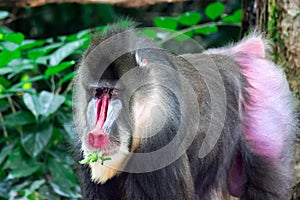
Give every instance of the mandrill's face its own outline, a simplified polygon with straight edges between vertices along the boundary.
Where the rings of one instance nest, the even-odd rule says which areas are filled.
[[[96,63],[90,67],[90,63],[83,62],[80,67],[78,75],[75,80],[75,116],[75,120],[82,145],[84,156],[101,151],[103,156],[111,158],[103,163],[99,162],[89,163],[92,170],[92,180],[103,183],[115,175],[125,166],[130,156],[130,152],[134,152],[139,146],[146,133],[147,137],[152,134],[153,130],[146,130],[152,124],[159,124],[158,116],[163,117],[165,114],[162,107],[160,107],[158,102],[161,101],[160,89],[156,88],[155,83],[155,79],[150,78],[156,72],[150,68],[152,64],[147,61],[151,51],[140,53],[142,51],[134,51],[123,55],[112,61],[106,69],[102,69],[101,63]],[[87,54],[85,59],[90,56],[95,56],[92,51]]]

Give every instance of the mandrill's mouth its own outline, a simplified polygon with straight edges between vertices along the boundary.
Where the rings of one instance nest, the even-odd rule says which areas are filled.
[[[109,156],[113,155],[117,153],[121,146],[121,143],[114,137],[109,137],[104,140],[106,140],[105,145],[101,146],[92,146],[94,147],[89,146],[90,152],[94,152],[101,151],[103,154],[103,156]],[[88,143],[94,143],[95,138],[94,138],[90,136],[88,139]]]
[[[108,145],[108,148],[98,149],[89,149],[84,158],[84,159],[79,162],[81,164],[88,164],[95,163],[99,161],[101,161],[101,165],[103,165],[104,161],[111,160],[113,159],[111,157],[119,151],[120,147],[121,146],[119,142],[113,142],[113,144]]]

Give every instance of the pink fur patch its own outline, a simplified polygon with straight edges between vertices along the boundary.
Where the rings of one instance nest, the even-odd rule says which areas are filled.
[[[291,120],[290,116],[292,116],[289,99],[290,94],[288,85],[283,72],[272,63],[268,61],[250,56],[249,57],[242,55],[236,59],[242,68],[242,73],[246,78],[248,82],[246,89],[249,96],[246,99],[242,104],[244,106],[244,110],[242,118],[243,128],[246,138],[256,153],[270,157],[280,157],[282,153],[284,142],[290,131],[289,123]]]
[[[245,134],[245,137],[250,147],[255,153],[269,157],[275,158],[279,158],[282,156],[284,147],[284,142],[291,132],[293,120],[293,110],[294,106],[292,96],[283,70],[271,62],[265,59],[265,42],[259,37],[251,37],[230,48],[212,49],[204,52],[210,54],[222,54],[230,56],[241,66],[241,72],[247,80],[246,90],[248,94],[242,98],[242,106],[241,111],[242,127]]]

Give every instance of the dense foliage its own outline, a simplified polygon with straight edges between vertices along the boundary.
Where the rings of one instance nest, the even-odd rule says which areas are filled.
[[[74,127],[72,123],[72,79],[75,74],[75,67],[83,52],[88,47],[90,36],[90,30],[83,30],[75,34],[39,40],[28,39],[21,33],[13,31],[0,25],[0,137],[0,197],[7,199],[25,198],[30,199],[47,199],[80,198],[80,191],[77,179],[72,168],[74,162],[70,155],[71,147],[70,141],[74,141]],[[203,44],[220,31],[219,27],[226,26],[233,28],[239,27],[241,20],[241,9],[229,15],[224,13],[225,7],[223,3],[213,3],[206,7],[205,13],[193,12],[186,12],[177,17],[158,17],[154,19],[155,29],[143,29],[142,33],[156,40],[164,46],[166,37],[182,47],[188,35]],[[9,17],[9,13],[2,11],[0,15],[2,19]],[[102,26],[95,29],[103,31],[106,26]]]

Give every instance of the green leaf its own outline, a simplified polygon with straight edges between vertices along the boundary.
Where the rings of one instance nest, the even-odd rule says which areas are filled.
[[[156,27],[163,28],[167,29],[176,30],[178,25],[178,20],[176,18],[166,17],[157,17],[154,19],[154,23]]]
[[[32,159],[28,158],[27,159],[25,155],[22,155],[20,147],[18,147],[12,151],[7,160],[3,168],[6,169],[10,169],[7,179],[13,179],[31,176],[31,175],[39,170],[43,165],[43,164],[36,162]]]
[[[45,44],[45,41],[43,40],[24,40],[21,45],[21,50],[27,50],[35,48],[41,46]]]
[[[31,94],[27,93],[23,95],[23,100],[27,108],[33,113],[36,118],[40,115],[44,116],[45,118],[56,111],[61,105],[65,101],[65,97],[61,95],[56,95],[50,92],[46,91],[42,91],[38,98],[35,94]]]
[[[44,122],[44,123],[24,128],[24,134],[21,140],[22,145],[25,150],[30,156],[34,158],[42,152],[48,143],[52,135],[52,131],[53,125],[48,122]]]
[[[55,43],[42,47],[38,48],[34,48],[34,49],[28,51],[28,56],[29,58],[34,60],[49,53],[50,52],[55,49],[62,46],[65,43],[60,42],[59,43]]]
[[[0,75],[10,74],[9,75],[8,77],[9,79],[18,74],[24,71],[29,70],[33,71],[32,70],[36,69],[36,65],[34,64],[32,60],[22,58],[17,58],[10,62],[6,67],[0,68]]]
[[[96,150],[96,152],[92,152],[87,155],[83,160],[79,161],[80,164],[88,164],[96,162],[100,159],[101,160],[101,164],[103,165],[105,161],[110,160],[112,159],[109,157],[104,157],[102,151],[97,152]]]
[[[23,191],[24,194],[21,196],[24,196],[28,198],[29,199],[31,198],[27,197],[33,193],[34,194],[33,192],[40,188],[41,186],[45,184],[45,180],[43,179],[39,180],[37,180],[32,183],[31,186]],[[33,200],[38,200],[35,198],[33,198]]]
[[[53,191],[50,186],[49,186],[45,184],[46,185],[42,185],[44,186],[40,187],[38,191],[39,195],[40,195],[44,198],[42,199],[55,200],[61,200],[61,198],[53,192]]]
[[[1,150],[0,157],[0,166],[4,160],[12,151],[15,145],[15,143],[8,145],[2,148],[4,149]]]
[[[231,15],[226,16],[220,20],[223,22],[227,22],[236,23],[241,23],[242,19],[242,10],[240,9],[236,11]]]
[[[65,61],[67,62],[63,62],[55,66],[51,67],[48,68],[45,72],[45,74],[47,78],[52,75],[54,75],[62,71],[67,68],[68,68],[74,65],[75,63],[75,61]]]
[[[13,179],[19,178],[26,177],[30,176],[37,171],[42,167],[42,164],[35,164],[37,165],[32,165],[28,167],[25,166],[22,168],[15,169],[11,171],[10,172],[7,178],[8,180]]]
[[[181,14],[179,17],[179,23],[180,23],[186,26],[192,26],[197,24],[201,21],[202,15],[200,13],[196,12],[188,12]]]
[[[17,83],[14,85],[9,89],[8,88],[8,92],[13,91],[17,91],[15,90],[21,89],[21,91],[25,91],[21,88],[18,87],[22,87],[25,83],[31,83],[36,81],[41,80],[45,78],[44,75],[37,75],[39,76],[32,77],[28,79],[21,82]]]
[[[2,20],[8,17],[10,14],[8,11],[5,11],[1,10],[0,13],[0,20]]]
[[[26,92],[23,96],[23,100],[27,108],[32,112],[36,119],[37,119],[40,113],[41,113],[42,107],[41,103],[36,95],[27,93]]]
[[[77,39],[86,38],[88,38],[89,40],[90,34],[90,30],[81,30],[83,31],[78,31],[80,32],[76,33],[77,37]]]
[[[76,198],[81,197],[79,196],[81,195],[76,192],[77,182],[76,176],[74,174],[70,166],[63,162],[53,159],[49,159],[49,168],[52,178],[50,182],[50,184],[53,190],[59,195],[71,198]]]
[[[218,28],[217,25],[211,25],[209,26],[200,27],[196,29],[195,28],[195,33],[200,34],[207,35],[209,34],[218,32]]]
[[[8,180],[0,179],[0,198],[3,199],[9,199],[9,194],[11,191],[12,182],[6,181]]]
[[[0,76],[0,86],[4,87],[5,88],[10,86],[11,84],[12,83],[3,76]]]
[[[29,112],[20,110],[14,113],[9,114],[5,116],[5,125],[8,126],[12,127],[15,126],[31,124],[35,122],[34,116]]]
[[[59,86],[68,81],[74,78],[75,76],[75,72],[72,72],[68,74],[69,75],[64,76],[64,78],[59,81],[57,85]]]
[[[83,46],[85,42],[87,39],[85,38],[80,40],[68,43],[65,45],[56,50],[55,52],[50,55],[50,66],[54,66],[57,65],[67,57],[73,53],[82,46]]]
[[[21,79],[20,77],[21,82],[25,82],[26,80],[30,79],[30,76],[27,74],[22,74]],[[32,83],[28,82],[24,83],[22,86],[22,88],[27,89],[33,88],[32,87]]]
[[[143,28],[140,32],[141,34],[151,38],[153,39],[157,39],[157,31],[155,29],[151,28]]]
[[[189,39],[191,39],[191,38],[194,34],[194,30],[190,30],[190,31],[185,32],[182,34],[175,37],[176,40],[180,42],[184,42]]]
[[[7,100],[0,99],[0,112],[6,111],[10,106]]]
[[[215,20],[223,14],[225,10],[225,7],[223,3],[217,2],[216,2],[209,4],[205,9],[205,13],[210,19],[214,21]]]
[[[89,39],[89,36],[90,30],[83,30],[79,32],[74,34],[69,35],[64,38],[62,36],[62,39],[61,37],[62,41],[67,41],[65,42],[72,41],[77,41],[79,39],[85,38]]]
[[[21,33],[12,33],[8,34],[4,34],[3,40],[6,41],[14,43],[19,45],[23,42],[24,38],[24,35]]]
[[[61,95],[56,95],[50,92],[44,91],[40,92],[39,101],[42,106],[40,111],[38,112],[45,117],[46,117],[53,113],[62,105],[65,100],[65,97]]]
[[[22,55],[21,54],[19,50],[20,49],[16,49],[12,51],[6,50],[5,49],[0,52],[0,67],[6,66],[7,64],[13,60],[13,59],[18,58]]]

